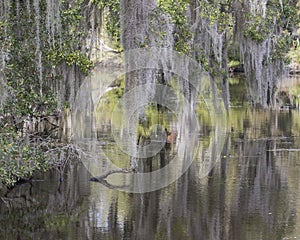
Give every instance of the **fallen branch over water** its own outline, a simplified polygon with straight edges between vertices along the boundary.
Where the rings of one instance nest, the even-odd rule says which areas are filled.
[[[106,173],[105,174],[98,177],[94,177],[90,178],[90,181],[97,182],[98,182],[111,189],[122,188],[128,187],[128,185],[118,186],[120,185],[113,185],[108,182],[106,178],[111,175],[117,173],[131,173],[133,172],[125,169],[115,169],[117,170],[112,170]]]
[[[270,149],[266,151],[273,152],[279,152],[283,151],[294,152],[300,152],[300,149]]]

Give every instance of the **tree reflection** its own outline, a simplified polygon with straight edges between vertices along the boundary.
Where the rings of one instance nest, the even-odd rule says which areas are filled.
[[[137,194],[117,191],[108,188],[98,183],[88,182],[90,176],[82,165],[73,165],[69,168],[64,182],[59,182],[60,175],[54,172],[49,175],[39,176],[34,179],[46,179],[46,181],[34,181],[31,186],[27,184],[18,187],[11,191],[6,198],[2,195],[0,202],[0,234],[3,239],[42,239],[46,237],[51,239],[211,239],[283,239],[288,236],[299,236],[299,224],[298,211],[300,205],[299,184],[298,177],[300,172],[299,165],[299,151],[294,150],[299,146],[297,139],[289,134],[296,134],[297,118],[289,113],[280,113],[283,117],[279,117],[276,121],[276,114],[271,117],[275,123],[267,132],[261,133],[264,123],[254,119],[268,118],[268,114],[263,115],[246,113],[248,125],[244,125],[240,119],[230,119],[235,130],[227,136],[221,155],[222,157],[209,172],[208,176],[204,177],[200,174],[201,166],[201,157],[195,160],[187,172],[175,182],[163,189],[148,193]],[[150,171],[164,164],[168,164],[169,149],[164,149],[156,156],[157,164],[147,165],[146,158],[144,171]],[[199,156],[204,156],[205,152],[209,150],[209,144],[212,140],[202,141],[202,149],[198,148]],[[294,120],[289,120],[292,127],[290,131],[278,127],[282,121],[286,121],[289,116]],[[241,132],[245,137],[239,138]],[[207,128],[202,130],[207,133]]]

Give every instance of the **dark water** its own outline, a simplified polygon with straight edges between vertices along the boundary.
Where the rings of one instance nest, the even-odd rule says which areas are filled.
[[[33,182],[18,186],[6,195],[2,194],[0,200],[0,239],[192,239],[252,239],[300,239],[300,118],[299,111],[277,111],[269,112],[231,109],[229,123],[230,127],[220,159],[206,177],[199,178],[199,162],[195,161],[184,175],[167,187],[153,192],[139,194],[123,192],[111,189],[100,183],[88,181],[91,176],[82,163],[73,163],[65,173],[65,182],[59,182],[59,173],[55,171],[35,176]]]

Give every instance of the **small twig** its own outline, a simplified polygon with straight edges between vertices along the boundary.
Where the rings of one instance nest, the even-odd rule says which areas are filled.
[[[0,197],[1,199],[8,208],[9,206],[9,204],[7,200],[6,200],[2,197]]]

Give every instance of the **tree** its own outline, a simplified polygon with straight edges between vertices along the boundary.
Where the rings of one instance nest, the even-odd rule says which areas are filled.
[[[36,170],[44,170],[56,164],[45,155],[46,148],[54,148],[52,140],[47,140],[42,145],[42,137],[51,137],[53,132],[59,128],[59,112],[69,105],[75,97],[76,90],[79,86],[83,76],[87,73],[92,66],[92,62],[87,57],[84,45],[86,39],[82,31],[89,31],[82,24],[83,14],[81,7],[84,2],[83,0],[69,1],[54,0],[50,1],[19,1],[3,0],[0,4],[0,56],[1,60],[0,73],[0,88],[4,91],[5,101],[1,100],[0,109],[0,179],[8,185],[13,185],[20,177],[30,175]]]
[[[268,106],[272,107],[276,105],[276,94],[279,81],[283,75],[285,66],[288,60],[286,57],[290,47],[291,35],[291,28],[299,23],[299,17],[296,10],[296,1],[277,1],[262,1],[258,2],[246,1],[235,1],[234,9],[236,22],[235,34],[236,38],[239,43],[239,47],[241,54],[241,61],[244,65],[250,101],[254,107],[261,107],[265,108]]]

